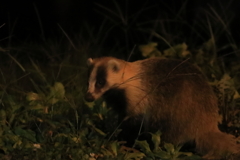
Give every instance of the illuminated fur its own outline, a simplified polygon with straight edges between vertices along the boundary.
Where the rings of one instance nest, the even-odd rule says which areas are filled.
[[[111,57],[102,57],[104,58],[89,59],[88,63],[90,67],[89,82],[88,91],[86,95],[86,100],[93,101],[103,96],[108,104],[116,109],[122,117],[128,116],[140,120],[144,117],[145,128],[151,131],[161,130],[163,141],[172,143],[176,145],[180,145],[189,142],[195,142],[197,152],[201,154],[206,158],[221,158],[239,151],[236,141],[232,135],[221,132],[218,128],[218,112],[217,99],[202,73],[194,66],[187,62],[175,60],[156,58],[149,59],[132,62],[128,62]]]

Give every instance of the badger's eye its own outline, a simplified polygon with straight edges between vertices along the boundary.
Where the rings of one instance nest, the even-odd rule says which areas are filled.
[[[98,81],[97,79],[96,86],[98,88],[102,88],[105,84],[106,83],[105,79],[99,79]]]

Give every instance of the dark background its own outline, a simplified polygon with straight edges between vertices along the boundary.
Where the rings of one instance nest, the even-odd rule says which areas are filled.
[[[80,32],[85,32],[85,28],[100,28],[106,18],[106,15],[111,17],[121,23],[121,19],[108,12],[103,8],[99,6],[100,5],[117,11],[117,7],[121,8],[123,14],[128,16],[129,22],[134,21],[134,24],[121,24],[123,28],[131,27],[133,28],[140,24],[151,20],[162,19],[172,19],[176,18],[177,14],[182,8],[184,4],[184,11],[185,15],[182,15],[182,21],[186,21],[190,25],[197,22],[196,20],[206,19],[206,15],[202,14],[207,10],[211,10],[211,7],[215,9],[220,13],[221,11],[221,16],[227,16],[228,12],[232,18],[230,26],[233,36],[237,43],[239,42],[239,23],[240,3],[238,0],[234,0],[226,2],[226,0],[187,0],[143,0],[139,1],[135,0],[108,0],[104,1],[94,0],[37,0],[33,1],[27,0],[2,0],[0,3],[0,26],[6,24],[0,28],[0,44],[5,45],[9,44],[9,38],[12,44],[19,44],[23,42],[34,41],[38,42],[43,39],[58,39],[59,35],[64,35],[59,26],[71,37],[73,37]],[[142,41],[139,39],[143,39],[146,37],[135,37],[135,40],[133,37],[133,43],[146,43],[147,40]],[[111,34],[116,33],[115,38],[117,35],[119,39],[124,39],[118,31],[119,30],[113,30]],[[105,26],[112,27],[112,24],[106,22]],[[136,15],[137,15],[135,21],[130,17]],[[187,28],[184,34],[189,37]],[[108,39],[109,43],[113,42],[111,38]]]

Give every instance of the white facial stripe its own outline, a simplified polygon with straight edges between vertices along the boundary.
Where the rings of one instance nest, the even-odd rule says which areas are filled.
[[[94,93],[96,80],[97,67],[94,67],[90,75],[89,80],[88,92],[93,93]]]

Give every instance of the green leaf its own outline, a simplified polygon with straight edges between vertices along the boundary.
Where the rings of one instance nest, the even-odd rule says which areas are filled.
[[[142,141],[140,141],[136,140],[135,143],[136,145],[140,147],[143,152],[148,156],[151,157],[153,157],[153,154],[149,146],[149,145],[146,140]]]
[[[41,110],[45,111],[46,107],[46,106],[41,105],[43,104],[38,103],[35,105],[30,106],[30,109],[33,110]]]
[[[187,47],[186,43],[181,43],[183,44],[179,44],[172,47],[163,51],[165,57],[178,57],[183,58],[188,56],[189,54],[190,56],[190,52],[188,50],[188,45]]]
[[[50,87],[49,102],[49,103],[53,104],[57,103],[57,102],[65,97],[65,89],[62,83],[58,82],[54,82],[56,83],[52,86],[54,87]]]
[[[101,148],[101,153],[105,156],[110,157],[114,157],[113,153],[109,150],[105,148]]]
[[[101,130],[93,126],[94,130],[98,133],[103,136],[106,136],[106,133],[105,133]]]
[[[13,128],[15,129],[13,130],[15,134],[27,139],[33,142],[36,142],[36,135],[34,131],[33,133],[33,131],[29,129],[25,130],[19,127],[15,127],[17,128]]]
[[[85,104],[91,109],[93,109],[95,105],[95,102],[90,102],[84,101]]]
[[[154,144],[154,150],[153,151],[155,152],[159,150],[161,148],[159,147],[161,140],[160,135],[161,137],[161,133],[162,132],[158,131],[155,133],[150,133],[152,136],[152,141]]]
[[[78,133],[80,137],[86,137],[87,135],[88,134],[89,134],[88,128],[81,128],[81,129]]]
[[[27,101],[33,101],[40,100],[43,98],[38,94],[33,92],[29,92],[29,94],[28,92],[26,97]]]
[[[4,146],[0,146],[0,150],[1,150],[6,154],[8,150],[8,148]]]
[[[139,48],[140,52],[141,52],[143,57],[159,57],[161,56],[161,52],[157,49],[158,44],[154,42],[151,42],[146,45],[140,45]]]
[[[54,94],[55,92],[56,97],[60,98],[64,98],[65,94],[65,89],[62,83],[58,82],[55,82],[55,83],[52,89],[53,89]]]
[[[59,100],[59,99],[52,97],[51,97],[48,102],[53,105],[54,104],[58,102]]]
[[[124,157],[124,160],[131,160],[136,159],[134,160],[140,159],[144,159],[142,158],[147,156],[143,153],[141,152],[135,152],[133,153],[126,153]]]
[[[1,109],[0,112],[0,125],[5,125],[6,121],[6,114],[5,110]]]
[[[175,151],[174,145],[170,143],[166,143],[165,142],[164,147],[167,151],[169,153],[173,154]]]
[[[240,93],[239,95],[238,91],[235,91],[233,99],[235,100],[240,98]]]
[[[215,48],[215,43],[213,38],[210,38],[208,41],[203,44],[201,48],[205,50],[203,51],[210,52],[211,53]]]
[[[19,146],[21,146],[22,142],[20,139],[14,143],[13,148],[15,149]]]
[[[170,154],[168,152],[164,151],[159,151],[155,153],[154,152],[154,156],[162,159],[171,159],[172,158]]]
[[[119,148],[119,145],[117,141],[112,141],[114,142],[111,141],[109,146],[109,150],[110,148],[113,153],[115,157],[116,155],[117,157],[118,152],[117,152]]]

